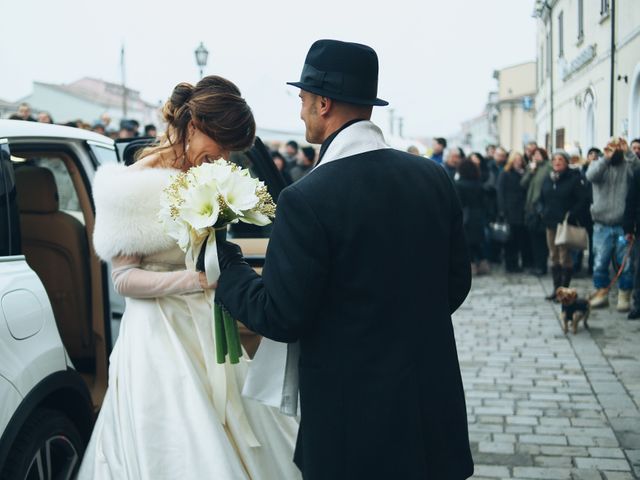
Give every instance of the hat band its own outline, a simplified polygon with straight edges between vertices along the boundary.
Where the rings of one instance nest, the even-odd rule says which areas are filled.
[[[343,72],[329,72],[319,70],[309,64],[305,63],[301,75],[301,82],[307,86],[312,87],[319,88],[327,92],[342,95],[351,95],[368,99],[375,98],[377,93],[377,82],[365,82],[362,78],[352,74]]]

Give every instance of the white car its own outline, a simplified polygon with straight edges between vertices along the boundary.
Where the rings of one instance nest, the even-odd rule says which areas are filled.
[[[124,301],[113,289],[108,265],[97,259],[91,240],[95,218],[91,184],[96,170],[102,163],[123,161],[128,164],[137,149],[149,143],[149,139],[121,142],[81,129],[24,121],[0,120],[0,479],[71,479],[77,470],[107,387],[108,359],[124,308]],[[254,148],[236,160],[250,167],[265,180],[275,199],[285,184],[262,143],[257,139]],[[240,242],[250,262],[260,268],[266,249],[267,238],[246,238]],[[242,328],[244,346],[252,353],[260,339]],[[260,237],[266,232],[238,231],[236,237]]]

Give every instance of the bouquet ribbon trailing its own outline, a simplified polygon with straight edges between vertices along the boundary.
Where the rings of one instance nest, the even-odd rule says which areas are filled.
[[[213,300],[212,305],[212,311],[214,323],[214,336],[216,351],[216,361],[221,364],[225,362],[227,355],[231,364],[239,364],[239,358],[243,355],[237,323],[227,310]],[[222,232],[226,233],[226,226],[211,231],[208,236],[192,236],[186,257],[190,263],[189,267],[204,271],[209,284],[215,284],[221,275],[216,242],[216,233]],[[198,261],[204,248],[203,262]]]

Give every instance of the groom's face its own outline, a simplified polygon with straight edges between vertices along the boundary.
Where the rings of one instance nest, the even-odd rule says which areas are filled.
[[[323,134],[324,130],[321,125],[322,119],[318,112],[318,105],[321,98],[320,96],[301,90],[299,96],[301,100],[301,118],[305,124],[306,130],[305,135],[307,142],[318,144],[324,142]]]

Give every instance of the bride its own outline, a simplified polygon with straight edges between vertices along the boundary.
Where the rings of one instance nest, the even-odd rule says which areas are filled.
[[[234,83],[217,76],[208,76],[194,86],[183,82],[176,86],[162,113],[168,125],[166,135],[158,146],[146,148],[133,166],[105,165],[98,170],[94,182],[96,220],[94,243],[96,251],[103,260],[112,262],[112,279],[117,291],[126,297],[126,309],[122,319],[119,336],[110,358],[109,386],[79,473],[78,479],[140,480],[145,479],[295,479],[301,476],[292,460],[298,425],[296,421],[256,402],[240,397],[247,370],[246,360],[237,365],[216,364],[211,304],[214,291],[203,273],[185,270],[185,255],[164,232],[157,219],[162,191],[171,174],[252,146],[256,125],[251,111]]]

